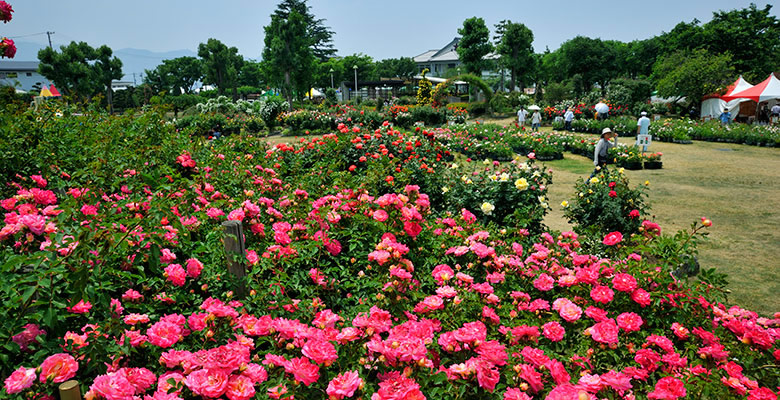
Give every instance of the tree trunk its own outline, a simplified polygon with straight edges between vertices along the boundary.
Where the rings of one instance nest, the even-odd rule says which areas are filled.
[[[284,87],[285,96],[288,102],[289,111],[292,112],[293,110],[292,93],[290,81],[290,73],[288,69],[284,74],[285,82],[285,89]]]
[[[111,88],[111,85],[110,80],[107,86],[107,100],[110,114],[113,114],[113,92]]]
[[[516,89],[516,84],[517,72],[515,68],[511,69],[511,90],[509,91],[515,91]]]

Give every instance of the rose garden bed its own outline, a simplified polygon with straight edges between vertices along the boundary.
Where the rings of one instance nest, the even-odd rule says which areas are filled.
[[[7,395],[38,399],[55,393],[57,384],[75,377],[89,399],[255,398],[495,399],[698,398],[774,398],[778,379],[778,321],[723,303],[722,280],[711,271],[696,271],[685,261],[695,254],[695,240],[710,222],[704,219],[687,232],[664,236],[640,205],[641,196],[617,171],[582,184],[576,232],[547,232],[541,221],[547,209],[546,190],[553,178],[528,156],[506,164],[488,162],[466,173],[451,160],[460,142],[498,136],[501,131],[481,127],[469,138],[445,129],[400,131],[385,123],[371,129],[343,122],[329,135],[271,147],[250,134],[208,143],[185,128],[178,131],[154,112],[117,118],[90,111],[80,116],[25,112],[2,115],[6,127],[3,139],[13,151],[3,155],[5,225],[0,232],[3,302],[0,357]],[[245,278],[228,273],[222,222],[241,221],[246,236],[244,257],[231,260],[246,267]],[[625,222],[617,228],[587,216],[604,203]],[[510,136],[525,144],[545,143],[551,138]],[[554,138],[549,146],[565,146]]]

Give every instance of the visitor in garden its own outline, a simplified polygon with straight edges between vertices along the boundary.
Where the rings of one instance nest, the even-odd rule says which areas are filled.
[[[565,127],[563,128],[567,131],[571,131],[572,127],[572,123],[574,116],[573,110],[570,106],[565,113],[564,116]]]
[[[528,112],[521,106],[520,111],[519,109],[517,113],[518,119],[518,126],[522,128],[524,125]]]
[[[642,116],[638,119],[637,126],[637,134],[640,135],[647,135],[649,131],[650,121],[650,120],[647,116],[647,112],[643,111],[642,111],[640,115]]]
[[[221,132],[219,132],[219,126],[212,128],[212,131],[211,135],[213,139],[219,139],[221,136]]]
[[[727,108],[724,108],[722,113],[720,114],[719,118],[723,126],[724,125],[728,125],[730,122],[731,118],[731,114],[728,110]]]
[[[616,146],[617,144],[617,133],[611,131],[609,127],[602,129],[601,137],[596,146],[594,152],[594,162],[595,168],[589,179],[594,177],[600,170],[606,168],[608,161],[608,150]],[[609,141],[614,138],[614,142]]]
[[[539,111],[540,110],[536,110],[532,116],[532,128],[534,132],[538,132],[541,122],[542,117]]]
[[[774,105],[771,109],[771,124],[777,124],[780,119],[780,103]]]

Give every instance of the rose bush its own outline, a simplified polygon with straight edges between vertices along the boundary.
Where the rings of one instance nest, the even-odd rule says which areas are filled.
[[[669,245],[681,241],[648,224],[609,237],[609,257],[583,249],[584,243],[605,241],[605,235],[545,232],[539,218],[490,221],[481,214],[497,215],[512,209],[498,200],[458,204],[458,189],[442,194],[442,186],[459,183],[463,172],[452,168],[446,132],[425,130],[401,132],[386,124],[373,129],[345,123],[332,134],[270,147],[252,135],[236,135],[216,143],[192,140],[153,112],[136,116],[109,116],[92,110],[83,116],[43,114],[44,124],[32,125],[39,116],[29,111],[4,119],[16,121],[5,130],[28,129],[41,140],[28,154],[26,173],[8,177],[11,184],[0,204],[6,214],[0,235],[3,299],[0,358],[6,396],[37,399],[55,393],[57,382],[77,378],[88,399],[264,398],[501,399],[773,397],[777,382],[778,344],[778,320],[723,303],[724,290],[706,275],[688,281],[672,273],[671,259],[684,250]],[[507,192],[493,198],[518,195],[517,207],[531,214],[543,208],[536,192],[549,181],[530,158],[507,166],[484,165],[479,179]],[[221,222],[241,220],[246,238],[246,277],[239,279],[227,272]],[[594,191],[624,190],[617,171],[592,184]]]

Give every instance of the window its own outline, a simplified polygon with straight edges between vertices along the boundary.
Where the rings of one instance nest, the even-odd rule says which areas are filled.
[[[32,73],[31,72],[27,72],[26,75],[27,77],[31,77],[32,75]]]
[[[7,78],[17,78],[18,76],[19,75],[15,72],[10,72],[8,73],[7,74]]]
[[[449,63],[447,67],[449,68],[447,69],[451,69],[456,67],[456,64],[454,63]]]

